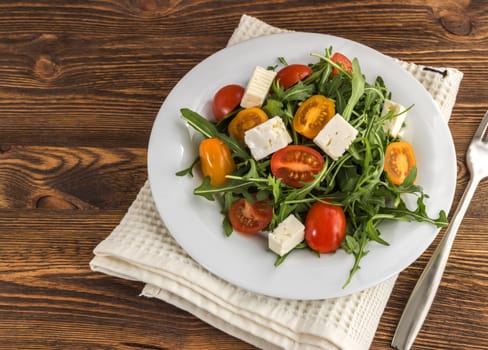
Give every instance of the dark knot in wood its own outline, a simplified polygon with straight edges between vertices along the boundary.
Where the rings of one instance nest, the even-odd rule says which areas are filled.
[[[35,203],[36,208],[49,209],[78,209],[78,207],[74,204],[67,200],[62,198],[50,195],[45,195],[40,197],[39,197]]]
[[[450,10],[445,12],[441,14],[440,21],[441,24],[445,30],[453,34],[461,36],[466,36],[470,34],[472,30],[472,23],[471,19],[468,15],[461,11]]]
[[[35,64],[35,71],[39,77],[46,80],[50,80],[54,79],[60,75],[60,69],[59,65],[55,61],[55,60],[50,57],[46,55],[41,55],[37,60]]]
[[[169,13],[173,11],[180,2],[179,0],[130,0],[130,6],[140,15],[144,17],[158,17]]]
[[[11,148],[11,146],[9,145],[0,145],[0,154],[2,154],[8,152]]]

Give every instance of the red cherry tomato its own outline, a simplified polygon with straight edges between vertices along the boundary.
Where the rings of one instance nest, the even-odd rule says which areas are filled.
[[[255,201],[251,204],[246,198],[240,198],[231,205],[229,212],[229,220],[234,230],[246,234],[255,234],[267,227],[272,218],[273,212],[273,207],[264,201]]]
[[[314,179],[314,175],[318,173],[322,170],[324,163],[324,159],[320,153],[314,149],[307,146],[299,145],[291,145],[283,148],[276,152],[272,155],[270,165],[272,174],[276,177],[282,179],[282,182],[290,186],[299,188],[302,187],[304,182],[309,182]]]
[[[286,66],[279,71],[274,79],[285,89],[287,89],[294,85],[299,81],[303,80],[311,74],[312,74],[312,69],[306,65],[300,64],[293,64]]]
[[[332,55],[331,60],[336,63],[340,65],[346,71],[350,73],[352,73],[352,64],[350,60],[345,56],[342,54],[338,52],[337,52]],[[339,69],[334,68],[331,74],[333,76],[334,76],[339,73]]]
[[[219,89],[214,96],[212,106],[212,111],[216,120],[218,121],[223,120],[224,116],[228,114],[238,107],[240,103],[245,90],[243,86],[232,84],[231,85],[227,85]]]
[[[316,202],[309,210],[306,217],[305,224],[305,239],[310,248],[321,253],[329,253],[338,249],[345,237],[346,231],[346,219],[342,207],[328,204],[321,202]]]

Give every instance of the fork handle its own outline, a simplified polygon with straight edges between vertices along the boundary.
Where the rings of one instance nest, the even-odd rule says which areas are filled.
[[[443,238],[436,249],[417,282],[408,301],[398,324],[392,342],[392,346],[400,350],[409,350],[413,344],[417,335],[420,330],[432,304],[438,288],[457,232],[467,210],[480,179],[471,177],[463,195]]]

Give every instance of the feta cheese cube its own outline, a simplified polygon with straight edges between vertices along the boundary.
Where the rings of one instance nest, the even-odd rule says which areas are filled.
[[[304,233],[305,227],[292,213],[276,227],[273,232],[268,234],[268,245],[270,249],[277,254],[283,256],[291,250],[297,245],[304,240]]]
[[[271,71],[257,65],[248,83],[243,96],[240,103],[241,107],[245,108],[256,107],[260,107],[263,103],[268,93],[272,83],[277,73],[273,71]]]
[[[405,108],[401,105],[397,103],[387,99],[385,99],[381,116],[384,116],[390,112],[393,112],[394,117],[385,121],[383,128],[390,136],[395,137],[401,137],[401,131],[406,115]]]
[[[260,160],[291,143],[292,139],[287,130],[280,116],[276,116],[246,131],[244,135],[244,141],[249,148],[253,157],[257,160]]]
[[[343,118],[340,114],[336,114],[333,118],[331,118],[313,140],[326,154],[334,160],[337,160],[349,147],[357,136],[358,131]]]

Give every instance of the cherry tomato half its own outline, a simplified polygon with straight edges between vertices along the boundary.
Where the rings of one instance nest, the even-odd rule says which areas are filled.
[[[228,126],[228,131],[230,135],[240,142],[244,142],[244,135],[246,131],[268,120],[268,116],[261,108],[257,107],[252,107],[241,110],[231,121]]]
[[[298,133],[312,140],[321,130],[325,125],[335,114],[335,105],[334,101],[322,95],[313,95],[301,104],[295,113],[293,121],[293,127]]]
[[[199,148],[200,162],[203,175],[210,177],[210,184],[213,186],[219,186],[224,184],[227,180],[225,176],[231,174],[235,168],[235,164],[231,154],[230,148],[222,141],[216,138],[209,138],[203,140],[200,144]]]
[[[397,142],[393,142],[388,145],[385,152],[384,169],[389,179],[393,184],[398,185],[402,184],[410,172],[412,168],[417,165],[412,146],[407,141],[399,141]]]
[[[291,64],[282,68],[277,74],[274,80],[280,83],[278,84],[285,89],[287,89],[296,84],[297,82],[302,80],[311,75],[313,71],[309,66],[301,64]]]
[[[244,94],[245,88],[239,85],[232,84],[224,86],[218,90],[214,96],[212,106],[212,111],[216,120],[219,121],[223,119],[225,115],[227,115],[238,107]]]
[[[328,253],[333,252],[338,249],[345,237],[346,231],[346,219],[342,207],[328,204],[321,202],[317,202],[312,205],[307,214],[305,221],[305,239],[310,248],[321,253]]]
[[[267,227],[271,221],[273,213],[273,207],[266,202],[268,201],[255,201],[251,204],[246,198],[242,198],[235,201],[231,206],[229,212],[229,220],[234,230],[246,234],[255,234]]]
[[[344,70],[350,73],[352,73],[352,64],[350,60],[345,56],[342,54],[338,52],[337,52],[332,55],[331,60],[336,63],[340,65]],[[339,70],[335,67],[330,75],[334,76],[339,73]]]
[[[313,180],[315,175],[319,173],[322,169],[324,164],[324,159],[320,153],[311,147],[300,145],[291,145],[283,148],[276,152],[272,155],[270,165],[272,174],[276,177],[282,179],[282,182],[290,186],[298,188],[303,186],[303,182],[309,182]]]

